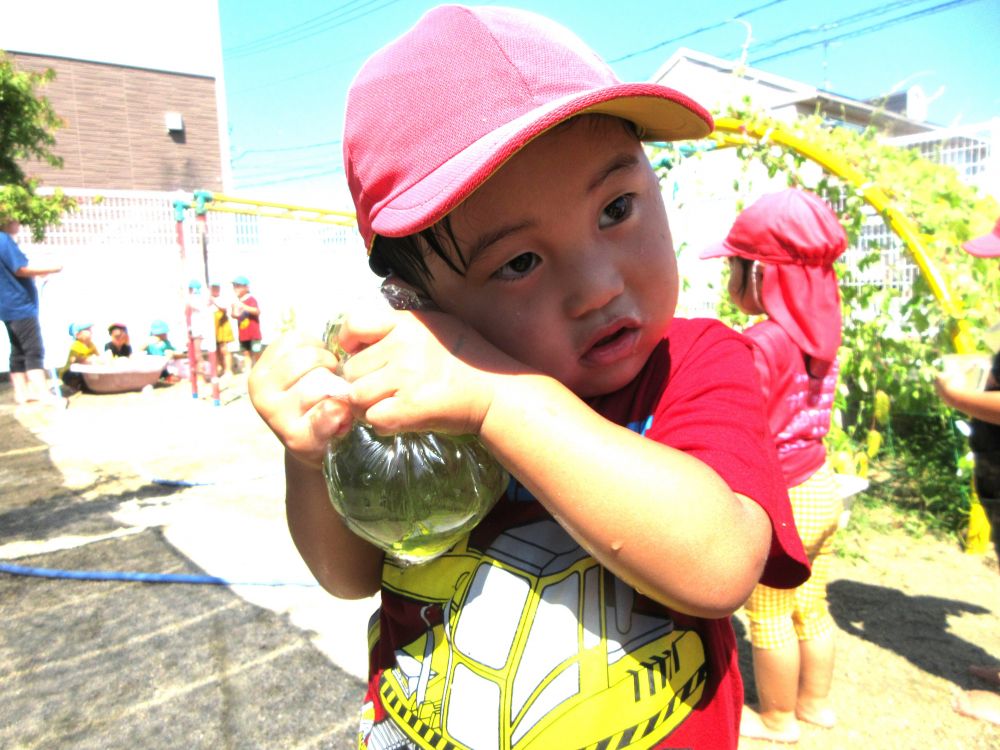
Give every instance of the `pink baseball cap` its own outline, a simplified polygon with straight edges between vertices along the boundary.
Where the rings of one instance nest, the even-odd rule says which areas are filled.
[[[1000,257],[1000,219],[999,217],[992,232],[964,243],[963,248],[969,253],[978,257],[985,258]]]
[[[434,225],[480,186],[513,155],[539,134],[577,114],[592,113],[614,115],[633,122],[643,140],[677,140],[703,137],[711,132],[714,121],[704,108],[674,89],[651,83],[621,83],[610,68],[574,34],[562,26],[533,12],[507,8],[442,5],[427,12],[412,29],[373,55],[360,69],[349,90],[344,129],[345,170],[356,208],[359,229],[370,252],[375,235],[402,237]]]
[[[790,188],[774,193],[764,195],[739,214],[724,241],[701,250],[699,257],[703,259],[728,256],[737,256],[772,264],[792,264],[806,266],[828,266],[843,253],[847,245],[846,233],[829,205],[815,194],[804,190]]]

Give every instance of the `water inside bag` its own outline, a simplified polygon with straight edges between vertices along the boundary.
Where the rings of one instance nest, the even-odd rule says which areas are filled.
[[[324,474],[331,503],[351,530],[403,564],[424,563],[448,551],[487,515],[507,486],[509,475],[475,435],[455,436],[429,432],[414,432],[383,436],[364,423],[356,422],[345,436],[330,441],[324,461]],[[426,308],[426,303],[410,290],[387,282],[382,288],[388,303],[397,309]],[[337,341],[340,318],[328,325],[325,339],[328,348],[344,362],[347,358]]]

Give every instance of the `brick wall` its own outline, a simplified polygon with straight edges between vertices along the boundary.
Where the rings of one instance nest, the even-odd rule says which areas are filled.
[[[222,191],[221,160],[214,79],[210,78],[20,53],[9,53],[18,69],[41,72],[50,67],[56,71],[56,79],[40,90],[66,124],[54,134],[58,142],[53,151],[65,161],[62,170],[34,161],[25,165],[26,173],[39,179],[43,186],[162,191],[204,189]],[[166,112],[179,112],[183,115],[184,133],[168,133],[165,123]]]

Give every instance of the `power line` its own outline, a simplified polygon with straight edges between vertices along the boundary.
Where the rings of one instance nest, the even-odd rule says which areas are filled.
[[[233,175],[237,180],[260,179],[265,179],[292,174],[322,170],[340,171],[343,169],[342,162],[338,157],[312,162],[307,162],[292,164],[274,164],[262,165],[252,168],[234,170]]]
[[[342,155],[338,152],[324,152],[314,157],[300,154],[290,158],[273,158],[254,164],[233,164],[234,173],[244,175],[252,174],[263,175],[270,173],[293,172],[299,170],[308,170],[322,168],[342,166]]]
[[[655,50],[667,45],[672,44],[708,31],[723,27],[732,20],[742,18],[764,9],[786,2],[788,0],[770,0],[770,1],[735,15],[730,19],[715,23],[657,43],[652,46],[638,50],[608,61],[611,65]]]
[[[244,49],[224,55],[228,60],[257,54],[293,44],[361,19],[398,2],[400,0],[390,0],[367,10],[349,17],[345,16],[373,4],[376,0],[369,0],[356,8],[351,8],[327,22],[312,25],[281,39],[275,39],[269,42],[265,41],[253,47],[254,43],[248,43]]]
[[[320,142],[316,143],[294,146],[259,149],[252,148],[243,150],[238,156],[231,159],[231,164],[246,156],[253,154],[259,154],[301,151],[335,145],[341,145],[343,141],[337,140]]]
[[[898,9],[920,3],[934,2],[931,0],[898,0],[878,7],[865,10],[831,21],[826,22],[779,37],[753,44],[752,48],[758,50],[770,48],[792,39],[817,33],[827,32],[837,28],[880,15],[884,15]],[[733,56],[737,53],[734,51],[727,54],[727,58]]]
[[[316,25],[324,19],[337,15],[359,1],[357,0],[349,0],[349,1],[326,12],[310,18],[279,31],[264,35],[243,43],[238,44],[224,49],[225,53],[241,53],[271,41],[300,32]]]
[[[338,58],[327,64],[316,68],[312,68],[298,73],[281,78],[263,82],[256,85],[245,88],[234,90],[232,94],[240,94],[249,93],[308,76],[336,67],[344,63],[359,59],[362,55],[355,54],[348,57]]]
[[[244,188],[251,188],[260,187],[284,183],[299,180],[305,180],[334,175],[343,170],[341,169],[331,169],[316,172],[295,174],[276,179],[245,183],[240,183],[237,187]]]
[[[979,0],[951,0],[953,1],[941,4],[856,30],[831,37],[827,37],[792,49],[780,52],[755,60],[753,63],[757,64],[789,55],[822,45],[871,33],[911,20],[928,15],[934,14]]]

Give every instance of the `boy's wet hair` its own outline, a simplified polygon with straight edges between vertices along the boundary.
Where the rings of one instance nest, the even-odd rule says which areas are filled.
[[[426,253],[432,252],[442,259],[456,274],[464,275],[467,264],[452,230],[450,219],[447,215],[438,224],[411,235],[395,238],[376,235],[369,261],[370,268],[379,276],[386,277],[392,274],[426,294],[432,277],[426,261]]]
[[[450,216],[447,215],[433,226],[407,236],[395,238],[375,235],[369,261],[370,268],[379,276],[386,277],[392,274],[427,295],[428,287],[433,275],[427,265],[426,258],[429,252],[437,255],[456,274],[464,276],[468,263],[452,230]],[[616,121],[630,134],[638,140],[639,134],[635,124],[628,120],[610,115],[598,114],[586,114],[575,116],[553,127],[547,133],[558,132],[579,123],[594,128],[599,121],[608,119]]]

